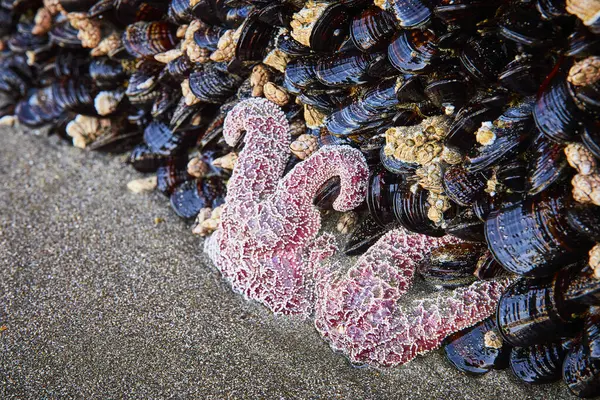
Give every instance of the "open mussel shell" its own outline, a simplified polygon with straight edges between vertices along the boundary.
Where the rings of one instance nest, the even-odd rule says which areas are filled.
[[[516,347],[511,350],[510,355],[510,368],[514,375],[521,381],[532,384],[542,384],[554,382],[561,378],[562,370],[562,363],[565,357],[567,351],[563,345],[559,342],[551,342],[553,343],[539,344],[527,347]]]
[[[571,228],[567,221],[567,198],[560,190],[543,191],[540,195],[518,202],[513,205],[491,212],[486,221],[485,228],[486,239],[490,250],[498,262],[511,272],[527,276],[546,276],[551,275],[566,265],[575,261],[573,257],[578,257],[579,251],[587,245],[587,240]]]
[[[510,351],[510,346],[503,341],[498,335],[493,318],[488,318],[473,326],[453,334],[444,340],[443,345],[445,355],[447,360],[460,371],[475,375],[481,375],[486,373],[493,369],[502,369],[507,368]]]
[[[572,141],[576,136],[578,132],[578,123],[580,119],[580,112],[570,95],[567,86],[567,82],[559,77],[555,77],[552,83],[543,90],[536,103],[533,112],[535,123],[539,130],[551,140],[561,143],[568,141]]]
[[[582,344],[577,344],[568,352],[563,363],[563,379],[572,393],[577,396],[583,398],[590,398],[600,395],[600,360],[591,358]]]
[[[382,49],[394,33],[396,29],[394,18],[389,12],[375,6],[371,6],[363,11],[353,19],[350,30],[351,36],[354,43],[357,48],[363,51],[369,51]]]
[[[474,272],[477,261],[484,247],[481,245],[473,243],[453,243],[434,248],[420,264],[418,268],[419,274],[423,277],[425,281],[434,286],[441,286],[447,288],[454,288],[472,283],[476,279]]]
[[[402,72],[409,73],[423,73],[427,71],[438,56],[438,51],[435,34],[430,30],[414,30],[410,31],[402,30],[395,37],[389,45],[387,50],[390,63],[397,69]]]
[[[226,190],[225,185],[220,177],[216,176],[211,176],[193,180],[185,181],[174,189],[170,197],[171,206],[177,215],[185,219],[190,219],[195,218],[199,211],[204,208],[214,208],[224,203],[225,192]]]
[[[568,165],[564,151],[564,146],[551,141],[544,136],[540,134],[534,141],[530,149],[529,178],[529,195],[535,195],[540,193],[555,183],[560,181],[567,176],[567,171]]]
[[[173,48],[176,43],[175,28],[166,22],[158,21],[156,22],[138,22],[128,26],[123,34],[122,40],[127,52],[134,56],[139,58],[152,57],[157,54],[165,52]]]
[[[560,271],[554,276],[532,279],[522,278],[510,285],[502,295],[498,303],[496,315],[497,326],[503,338],[513,346],[526,347],[534,345],[552,342],[564,337],[572,336],[578,332],[581,326],[581,320],[573,320],[573,314],[582,310],[570,302],[566,302],[562,294],[568,286],[572,273],[569,269]]]
[[[208,65],[200,70],[196,72],[191,73],[189,77],[189,85],[190,89],[196,98],[203,102],[221,104],[234,94],[243,81],[243,78],[235,74],[229,73],[225,65],[217,63]]]

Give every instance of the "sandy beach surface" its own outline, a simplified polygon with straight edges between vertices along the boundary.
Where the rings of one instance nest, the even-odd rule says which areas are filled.
[[[191,235],[190,227],[176,217],[162,194],[133,194],[126,189],[127,181],[142,176],[123,163],[123,157],[91,153],[70,147],[59,140],[3,128],[0,133],[0,399],[116,398],[291,399],[572,399],[563,383],[533,387],[518,383],[509,371],[493,371],[478,379],[460,373],[451,367],[437,350],[402,367],[386,371],[352,367],[342,355],[333,353],[309,322],[271,315],[264,307],[247,302],[231,291],[202,255],[200,239]]]

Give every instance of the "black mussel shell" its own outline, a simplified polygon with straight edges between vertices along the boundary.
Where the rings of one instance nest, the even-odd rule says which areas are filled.
[[[545,77],[550,70],[550,66],[542,60],[537,60],[531,57],[523,57],[510,62],[500,73],[498,77],[500,84],[505,87],[522,95],[527,96],[536,94]]]
[[[539,130],[551,140],[561,143],[574,140],[578,132],[579,110],[572,99],[568,90],[566,81],[558,76],[554,78],[553,82],[543,90],[536,103],[533,112],[535,123]]]
[[[172,0],[169,2],[168,15],[169,19],[175,23],[182,23],[180,24],[189,23],[194,17],[191,6],[190,0]]]
[[[418,271],[425,281],[433,285],[449,288],[454,288],[472,283],[476,278],[474,274],[476,263],[484,247],[481,245],[473,243],[453,243],[434,248],[420,264],[418,268]]]
[[[529,140],[535,127],[531,118],[531,112],[532,106],[531,102],[526,102],[518,106],[510,108],[494,122],[490,129],[496,137],[491,144],[481,146],[475,154],[468,156],[466,166],[467,170],[474,172],[485,170],[513,157],[526,148],[529,144]]]
[[[563,360],[566,354],[566,350],[560,342],[553,342],[551,343],[534,345],[527,347],[516,347],[511,350],[510,357],[510,367],[514,375],[521,381],[532,384],[541,384],[554,382],[561,378]]]
[[[441,228],[437,226],[428,218],[427,213],[430,205],[427,200],[429,195],[428,191],[418,187],[415,191],[411,190],[409,182],[404,181],[392,188],[391,193],[393,197],[392,210],[396,221],[405,228],[410,231],[427,235],[432,236],[440,237],[445,235],[445,231]]]
[[[560,0],[537,0],[536,4],[536,8],[540,14],[544,19],[549,20],[569,16],[566,10],[565,6],[565,2]]]
[[[596,278],[593,269],[588,265],[584,265],[584,262],[580,262],[574,269],[574,273],[562,295],[566,301],[574,307],[596,306],[600,306],[600,280]],[[585,266],[581,270],[581,265]]]
[[[297,56],[307,56],[311,54],[311,49],[308,47],[297,41],[289,34],[285,33],[277,37],[276,47],[282,52],[290,56],[296,57]]]
[[[121,84],[122,84],[127,75],[122,66],[121,63],[115,62],[106,58],[102,58],[98,59],[95,59],[89,63],[89,73],[92,79],[99,88],[106,89],[110,89],[115,88]]]
[[[471,327],[451,335],[444,340],[443,348],[447,360],[460,371],[475,375],[480,375],[488,372],[493,369],[502,369],[507,368],[510,351],[510,346],[503,341],[496,332],[495,325],[493,318],[489,318]]]
[[[378,224],[383,227],[389,226],[394,223],[393,198],[395,192],[403,180],[402,176],[391,173],[386,170],[380,169],[371,172],[368,189],[367,200],[367,204],[371,215]]]
[[[182,183],[193,178],[187,173],[187,156],[183,156],[181,157],[173,157],[169,158],[160,166],[158,168],[156,172],[157,178],[157,189],[166,196],[170,196],[174,189]]]
[[[86,12],[90,7],[96,3],[96,0],[59,0],[58,2],[66,12]]]
[[[504,43],[499,39],[491,35],[487,35],[480,38],[471,38],[464,46],[460,55],[460,60],[466,71],[476,79],[484,83],[496,82],[499,74],[511,60],[512,56]]]
[[[582,342],[585,347],[586,351],[589,355],[589,357],[595,360],[600,360],[600,307],[594,306],[590,307],[589,311],[584,320],[584,328],[582,338]]]
[[[189,83],[190,89],[196,98],[203,102],[221,104],[234,94],[243,81],[243,77],[227,72],[226,67],[222,64],[211,64],[198,71],[191,73],[189,77]]]
[[[445,139],[445,145],[453,149],[464,152],[472,149],[476,143],[474,133],[480,128],[482,123],[486,121],[493,121],[501,114],[502,110],[500,107],[492,107],[482,104],[472,104],[460,109],[456,116],[454,121],[449,128],[448,133]]]
[[[578,232],[591,241],[596,242],[600,242],[600,214],[595,205],[585,204],[581,204],[573,202],[568,208],[567,213],[567,222],[574,231]]]
[[[175,188],[170,197],[171,205],[176,214],[182,218],[187,219],[195,218],[200,210],[207,207],[214,208],[224,203],[225,190],[225,186],[221,178],[214,176],[186,181]]]
[[[451,216],[454,211],[454,207],[445,212],[447,220],[445,230],[446,233],[464,240],[472,242],[478,242],[485,243],[484,223],[478,219],[476,215],[469,209],[460,210],[457,215],[453,217]]]
[[[448,75],[430,80],[424,90],[425,93],[430,100],[438,107],[453,107],[458,109],[464,105],[468,99],[469,87],[465,78],[457,74],[452,75]]]
[[[368,214],[365,219],[360,223],[357,226],[354,231],[353,231],[344,248],[344,254],[350,256],[359,255],[365,252],[386,233],[386,229],[382,227]]]
[[[325,210],[332,210],[333,203],[338,196],[340,192],[341,188],[340,181],[339,177],[335,177],[330,179],[322,185],[318,190],[313,200],[313,204],[319,208]]]
[[[157,54],[170,50],[175,46],[176,42],[175,30],[173,26],[161,21],[162,22],[139,22],[129,25],[123,34],[122,40],[126,49],[131,55],[139,58],[152,57]]]
[[[578,397],[587,398],[598,396],[600,393],[600,360],[594,359],[586,352],[585,348],[582,344],[578,344],[571,349],[566,356],[563,365],[563,379],[571,392]]]
[[[331,52],[337,50],[347,38],[349,27],[349,19],[350,15],[347,10],[342,4],[334,3],[327,7],[322,13],[319,18],[315,23],[311,31],[309,40],[310,48],[317,52]]]
[[[509,160],[498,167],[496,175],[497,181],[502,187],[505,190],[510,193],[524,193],[527,189],[527,165],[524,161],[516,159],[518,160]]]
[[[372,6],[362,11],[363,12],[353,19],[351,26],[351,36],[355,46],[362,51],[370,51],[382,49],[396,30],[394,18],[389,12],[375,6]]]
[[[523,6],[513,7],[502,16],[499,26],[499,33],[506,38],[519,44],[531,47],[545,47],[552,44],[552,39],[556,36],[554,30],[554,25],[549,21],[542,20],[540,15],[536,10]]]
[[[588,242],[569,226],[566,213],[567,205],[567,198],[558,190],[541,192],[538,196],[524,200],[513,205],[490,213],[485,224],[486,239],[490,250],[498,262],[504,266],[508,271],[527,276],[547,276],[552,274],[569,263],[574,262],[582,247]]]
[[[316,79],[322,84],[329,87],[344,87],[360,85],[375,77],[371,74],[371,70],[381,63],[386,62],[386,57],[384,53],[344,52],[346,53],[339,53],[319,59],[315,67]]]
[[[562,295],[567,286],[572,274],[570,270],[562,270],[554,276],[532,279],[522,278],[509,286],[502,295],[498,303],[496,316],[498,329],[505,340],[514,346],[526,347],[538,344],[548,343],[576,334],[581,327],[580,320],[573,320],[573,313],[582,309],[576,309],[574,305],[565,301]]]
[[[392,0],[390,10],[394,15],[399,25],[403,28],[411,29],[419,27],[428,23],[432,15],[431,6],[429,0]]]
[[[444,191],[447,196],[459,205],[466,206],[472,205],[478,197],[482,194],[486,187],[488,178],[487,175],[481,172],[469,172],[462,166],[451,166],[445,170],[443,179]]]
[[[600,49],[600,37],[591,33],[583,25],[579,25],[576,29],[568,38],[567,52],[564,54],[569,57],[574,57],[580,59],[592,55],[596,55]]]
[[[567,176],[567,163],[563,145],[550,141],[543,135],[538,135],[534,141],[530,149],[529,178],[529,195],[535,195],[540,193],[555,183],[560,181]]]
[[[490,214],[494,209],[498,208],[495,203],[496,203],[496,199],[489,195],[485,194],[475,199],[475,200],[472,206],[473,213],[480,221],[485,222]]]
[[[133,166],[137,171],[145,173],[146,172],[152,172],[156,171],[161,164],[165,157],[165,156],[155,153],[144,143],[138,145],[133,149],[128,158],[127,162]]]
[[[488,2],[484,0],[440,0],[433,10],[436,17],[444,21],[445,23],[462,27],[473,25],[489,16],[496,10],[498,6],[496,3]]]
[[[169,156],[177,154],[185,149],[187,145],[194,143],[196,132],[191,131],[179,132],[173,132],[166,123],[154,120],[144,129],[144,141],[152,152],[164,156]]]
[[[287,64],[285,72],[284,85],[286,89],[292,93],[300,93],[300,90],[305,89],[316,89],[324,87],[317,79],[316,71],[317,59],[312,57],[299,57],[292,60]]]
[[[485,250],[478,260],[475,268],[474,275],[480,280],[493,278],[505,275],[506,271],[502,267],[494,258],[489,250]]]
[[[429,30],[419,31],[421,30],[405,31],[399,31],[388,47],[388,56],[389,60],[393,66],[402,72],[409,73],[422,73],[427,71],[431,65],[438,57],[438,51],[436,41],[437,39],[433,31]]]
[[[240,36],[236,44],[235,57],[236,62],[261,61],[267,53],[269,48],[269,44],[274,38],[277,28],[259,19],[259,13],[255,11],[246,19],[240,28]]]
[[[592,152],[596,158],[600,159],[600,122],[595,121],[586,123],[582,132],[581,137],[583,143],[590,152]]]

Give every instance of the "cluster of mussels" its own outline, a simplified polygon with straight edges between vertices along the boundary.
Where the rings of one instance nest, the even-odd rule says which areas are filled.
[[[287,170],[325,145],[348,145],[360,149],[371,167],[366,205],[342,217],[337,228],[346,233],[355,225],[345,248],[346,255],[362,254],[390,229],[399,226],[416,233],[439,237],[450,234],[466,241],[434,248],[419,268],[420,275],[432,285],[452,288],[503,275],[517,277],[500,299],[496,316],[446,339],[444,350],[449,360],[461,370],[477,374],[509,366],[520,381],[543,384],[563,378],[573,393],[583,398],[600,394],[600,247],[600,121],[600,0],[340,0],[334,1],[274,0],[2,0],[0,11],[0,122],[36,128],[46,125],[78,147],[115,152],[131,151],[128,161],[138,171],[156,173],[151,178],[129,183],[132,190],[158,189],[168,196],[177,215],[196,220],[195,233],[206,235],[217,229],[228,180],[241,146],[231,147],[222,139],[223,123],[228,111],[245,98],[264,97],[284,109],[294,138]],[[319,189],[314,205],[329,210],[340,191],[340,179],[332,179]]]

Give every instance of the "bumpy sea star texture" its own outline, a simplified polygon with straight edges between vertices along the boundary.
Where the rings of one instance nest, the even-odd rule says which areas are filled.
[[[343,275],[333,266],[320,267],[316,272],[316,285],[315,326],[332,347],[345,353],[352,362],[382,367],[388,367],[406,363],[421,354],[440,346],[442,340],[450,334],[470,326],[487,317],[494,311],[498,300],[508,281],[479,281],[467,287],[445,292],[437,296],[402,305],[398,302],[411,286],[416,265],[431,248],[454,240],[407,233],[402,230],[393,230],[383,237],[361,257],[355,265]]]
[[[332,206],[337,210],[344,211],[357,207],[365,197],[368,174],[368,167],[360,151],[345,146],[325,146],[306,160],[297,165],[283,178],[291,140],[288,123],[284,114],[276,105],[264,99],[248,99],[237,105],[228,115],[224,124],[224,138],[230,145],[236,144],[245,130],[245,146],[238,159],[229,182],[227,199],[222,211],[220,227],[206,243],[207,252],[217,267],[235,290],[264,304],[276,313],[310,315],[314,304],[313,272],[320,260],[334,252],[333,238],[329,235],[317,236],[321,224],[319,211],[312,204],[316,191],[329,179],[339,175],[342,190]]]

